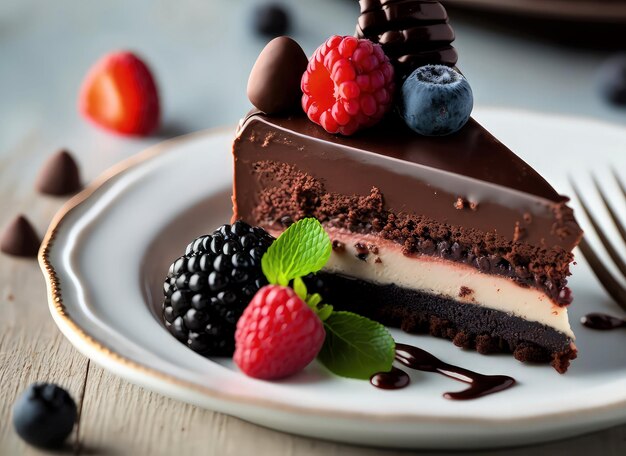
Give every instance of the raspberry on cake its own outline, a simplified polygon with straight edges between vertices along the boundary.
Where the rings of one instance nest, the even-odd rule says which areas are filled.
[[[350,135],[363,128],[372,126],[379,122],[391,107],[395,88],[393,67],[379,45],[374,44],[368,40],[351,37],[332,36],[316,50],[301,80],[302,98],[302,106],[311,121],[321,125],[328,133],[339,133],[343,135]]]

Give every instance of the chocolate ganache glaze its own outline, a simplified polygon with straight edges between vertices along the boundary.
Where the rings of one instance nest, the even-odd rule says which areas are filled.
[[[417,135],[396,119],[390,119],[351,138],[329,134],[300,114],[285,117],[269,116],[254,111],[244,119],[234,143],[236,166],[235,181],[235,216],[250,215],[257,203],[260,186],[253,170],[254,163],[262,160],[284,162],[324,180],[327,191],[342,194],[370,194],[374,181],[384,196],[386,206],[394,212],[418,212],[452,225],[470,225],[485,232],[493,231],[512,240],[518,226],[524,229],[523,241],[548,248],[557,247],[571,251],[583,234],[566,203],[569,199],[558,194],[550,184],[473,119],[456,134],[443,137],[428,137]],[[456,204],[459,199],[470,203],[460,210]]]
[[[234,199],[234,217],[265,226],[280,227],[285,217],[298,218],[313,216],[328,224],[339,223],[347,217],[356,219],[362,226],[345,226],[351,230],[379,234],[402,245],[406,254],[434,254],[473,265],[483,271],[511,276],[522,284],[543,289],[558,305],[568,305],[572,299],[566,284],[573,247],[579,242],[582,232],[565,201],[541,176],[472,119],[455,135],[433,138],[416,135],[393,116],[375,127],[351,137],[330,135],[302,115],[271,117],[254,112],[244,118],[234,143],[235,172]],[[355,209],[359,202],[373,206],[367,210]]]

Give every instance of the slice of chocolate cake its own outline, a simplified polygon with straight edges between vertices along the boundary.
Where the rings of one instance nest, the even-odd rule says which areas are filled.
[[[257,110],[242,120],[235,142],[234,217],[262,226],[277,235],[295,220],[313,216],[322,223],[333,241],[334,250],[324,270],[307,284],[337,308],[351,311],[408,331],[422,331],[453,340],[456,345],[484,353],[511,352],[521,361],[550,362],[558,372],[565,372],[576,353],[566,308],[573,300],[567,282],[573,249],[583,235],[566,202],[542,177],[470,117],[474,99],[468,80],[454,67],[458,56],[451,43],[454,38],[444,6],[433,0],[360,0],[361,12],[357,26],[357,37],[332,36],[317,48],[304,69],[298,45],[285,36],[270,43],[257,59],[247,89]],[[290,100],[301,98],[300,108]]]
[[[572,252],[583,234],[564,198],[558,194],[541,176],[472,119],[456,134],[434,138],[417,135],[391,114],[379,124],[349,138],[328,133],[301,114],[286,116],[268,116],[255,112],[241,122],[233,148],[235,168],[234,217],[278,233],[295,220],[313,216],[322,222],[333,241],[334,251],[325,271],[310,280],[310,286],[320,289],[327,302],[410,332],[423,331],[453,340],[456,345],[483,353],[512,352],[519,361],[551,362],[556,370],[564,373],[576,353],[566,307],[572,299],[567,283]]]

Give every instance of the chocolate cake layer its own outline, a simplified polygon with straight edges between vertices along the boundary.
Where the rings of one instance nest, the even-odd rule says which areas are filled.
[[[327,193],[321,181],[291,165],[270,161],[261,161],[253,164],[252,171],[260,185],[257,205],[249,215],[237,214],[251,223],[281,230],[293,221],[308,216],[315,217],[330,228],[340,228],[359,233],[372,233],[400,244],[405,255],[426,254],[473,266],[483,272],[512,278],[518,283],[540,289],[562,306],[571,303],[571,294],[566,286],[572,253],[558,248],[546,249],[521,242],[512,242],[501,236],[459,226],[448,226],[422,216],[407,214],[396,214],[385,209],[383,195],[376,187],[366,196],[350,196]]]
[[[418,291],[401,288],[395,285],[381,285],[337,274],[321,273],[306,280],[309,290],[321,293],[326,302],[333,304],[336,310],[347,310],[366,316],[389,326],[398,327],[408,332],[421,332],[449,339],[457,346],[475,350],[483,354],[504,352],[513,354],[516,359],[525,362],[550,363],[560,373],[566,372],[571,360],[576,358],[576,349],[569,337],[555,329],[499,311],[468,303],[464,303]]]
[[[384,196],[384,209],[395,214],[417,214],[449,226],[460,226],[514,242],[519,241],[545,249],[560,249],[570,252],[583,235],[573,216],[571,209],[565,205],[567,198],[561,196],[535,171],[473,120],[457,133],[446,137],[429,138],[417,135],[393,118],[352,137],[343,137],[329,134],[302,115],[287,117],[269,117],[254,113],[245,119],[234,142],[235,170],[234,203],[236,216],[250,218],[260,202],[260,193],[265,188],[254,168],[260,162],[285,163],[318,180],[328,194],[369,196],[374,185]],[[313,198],[302,203],[317,203]]]

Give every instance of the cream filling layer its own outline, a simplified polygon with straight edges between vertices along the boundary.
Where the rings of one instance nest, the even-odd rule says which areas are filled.
[[[342,242],[344,251],[335,248],[324,270],[333,273],[338,273],[378,284],[394,284],[400,287],[422,291],[450,298],[462,303],[469,303],[505,312],[530,321],[534,321],[553,328],[574,339],[574,335],[570,327],[566,308],[558,306],[546,295],[537,289],[522,287],[509,278],[481,273],[476,269],[466,265],[425,255],[413,256],[409,257],[403,254],[398,244],[370,235],[360,235],[339,230],[327,229],[332,240]],[[358,257],[357,242],[367,246],[376,246],[362,259]]]

